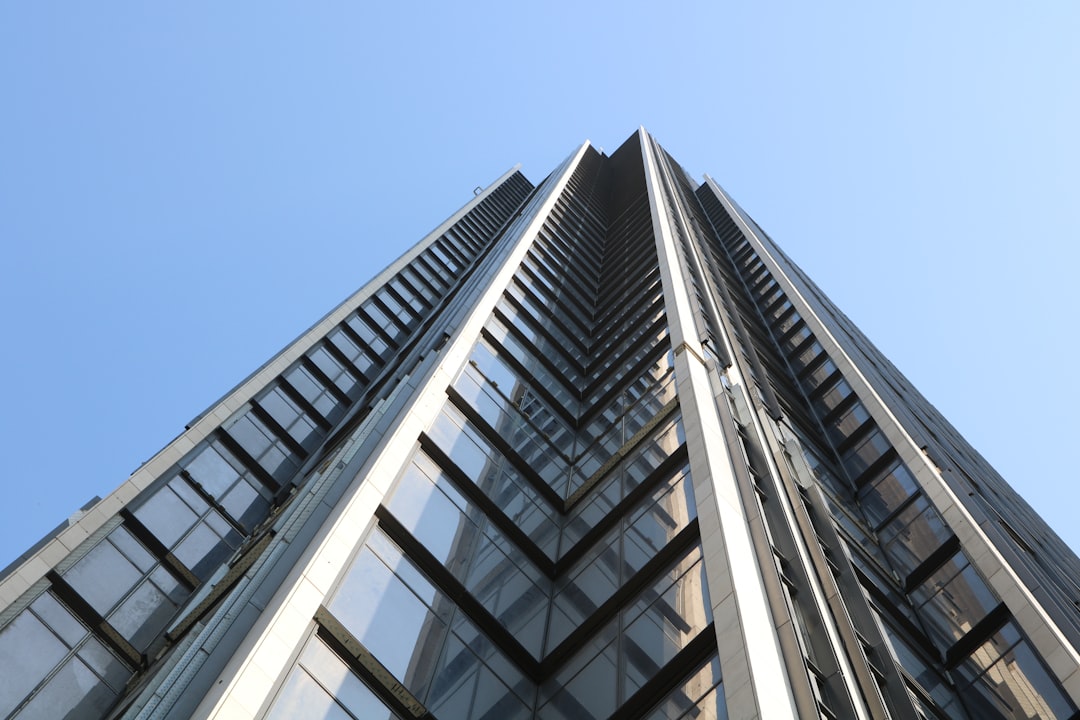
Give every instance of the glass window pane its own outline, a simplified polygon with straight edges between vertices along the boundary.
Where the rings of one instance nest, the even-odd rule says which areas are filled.
[[[652,678],[658,670],[712,622],[710,604],[699,545],[695,546],[646,590],[637,596],[616,619],[610,622],[572,658],[542,687],[542,694],[552,699],[541,708],[540,717],[606,717],[621,703]]]
[[[443,649],[443,656],[435,672],[435,677],[427,701],[428,707],[437,718],[476,718],[525,719],[531,717],[529,709],[489,667],[480,661],[462,640],[452,635],[447,641]]]
[[[876,427],[866,438],[853,448],[845,453],[842,460],[845,469],[849,472],[852,479],[858,478],[861,474],[892,447]]]
[[[26,609],[0,632],[0,666],[3,670],[3,680],[0,684],[0,715],[6,717],[67,653],[68,649],[31,612]]]
[[[117,610],[107,617],[110,623],[139,650],[145,650],[176,611],[179,602],[186,594],[181,588],[179,583],[164,570],[159,568],[120,604]]]
[[[436,658],[446,630],[446,624],[430,612],[428,606],[407,587],[366,545],[357,556],[329,607],[334,614],[379,660],[392,673],[400,680],[407,683],[413,658],[425,654]],[[413,694],[420,694],[420,688],[409,686]]]
[[[186,504],[198,515],[204,513],[210,506],[198,493],[189,482],[182,478],[175,478],[168,483],[171,488],[182,500]]]
[[[953,535],[940,516],[924,497],[920,495],[891,521],[878,532],[882,547],[898,572],[903,576],[915,569],[924,560]]]
[[[202,522],[178,545],[174,552],[175,556],[199,578],[205,580],[217,567],[228,558],[239,541],[239,533],[230,533],[234,536],[232,544],[212,530],[208,523]],[[219,518],[216,513],[212,513],[206,519]]]
[[[598,720],[608,717],[617,707],[616,689],[617,685],[617,659],[615,643],[610,643],[574,676],[561,683],[555,682],[562,685],[549,702],[540,709],[539,717],[571,720]]]
[[[215,448],[212,446],[207,448],[189,463],[186,469],[193,479],[200,484],[209,495],[218,498],[239,479],[239,475],[232,465],[223,458]]]
[[[401,478],[387,506],[395,516],[436,558],[445,563],[452,561],[460,563],[462,550],[458,541],[462,533],[475,534],[476,526],[465,519],[457,505],[444,493],[437,488],[416,465],[410,465]],[[469,539],[462,539],[465,544]]]
[[[361,349],[347,336],[343,330],[335,329],[326,336],[332,344],[341,351],[342,354],[351,361],[355,361],[356,358],[362,355]]]
[[[432,438],[488,497],[498,504],[502,510],[537,546],[551,557],[556,554],[559,531],[559,521],[554,510],[502,455],[489,444],[456,409],[446,407],[429,431]]]
[[[90,637],[78,651],[79,658],[83,661],[98,675],[103,678],[110,687],[119,694],[125,691],[127,682],[133,673],[121,660],[96,639]]]
[[[270,503],[248,482],[238,482],[231,491],[220,501],[222,506],[234,520],[250,531],[267,516]]]
[[[640,596],[626,613],[629,619],[644,605],[644,610],[625,627],[623,641],[624,699],[635,691],[711,622],[711,610],[699,551],[695,550],[653,586],[652,591]],[[671,576],[681,573],[674,581]]]
[[[83,663],[77,658],[72,658],[47,684],[19,714],[17,718],[86,718],[103,716],[116,700],[116,693]]]
[[[922,655],[913,649],[914,645],[906,639],[904,635],[884,622],[880,622],[881,627],[899,666],[903,668],[914,681],[942,708],[948,708],[957,700],[953,687]]]
[[[855,433],[870,417],[864,406],[857,402],[825,427],[832,441],[836,443],[840,443]]]
[[[124,527],[119,527],[108,536],[109,541],[129,560],[142,572],[147,572],[159,561]]]
[[[923,614],[924,623],[930,633],[937,641],[940,648],[946,650],[964,635],[996,606],[998,601],[991,590],[969,563],[966,555],[961,550],[948,561],[912,593],[912,598]]]
[[[45,592],[31,604],[31,608],[47,626],[51,628],[70,648],[76,645],[88,634],[88,629],[78,620],[49,592]],[[1,663],[0,667],[5,667]]]
[[[64,574],[64,579],[96,610],[104,616],[108,615],[117,601],[134,587],[142,577],[142,573],[106,539],[100,542],[81,560]]]
[[[1030,648],[1028,642],[1021,637],[1014,623],[1010,621],[984,645],[977,650],[958,668],[958,672],[967,679],[977,694],[967,694],[980,717],[998,717],[1022,719],[1035,718],[1069,718],[1076,709]]]
[[[834,409],[850,395],[852,391],[850,386],[845,379],[840,378],[827,390],[822,393],[813,403],[820,414],[825,415]]]
[[[820,363],[812,370],[808,374],[805,379],[805,384],[812,390],[818,386],[836,371],[837,367],[830,358],[827,358]]]
[[[229,435],[235,439],[253,458],[258,459],[271,447],[273,440],[268,431],[251,416],[243,416],[227,428]]]
[[[285,374],[287,380],[292,387],[296,390],[306,399],[311,403],[316,398],[324,391],[324,387],[312,377],[308,370],[300,366],[297,366]]]
[[[719,660],[715,658],[707,663],[667,697],[647,716],[647,720],[680,720],[684,718],[693,718],[697,720],[720,720],[727,717],[726,708],[723,695],[718,688],[721,678]]]
[[[513,544],[508,540],[454,489],[430,459],[420,454],[401,477],[387,505],[396,518],[441,561],[492,614],[538,659],[542,643],[549,593],[535,582],[543,577]]]
[[[299,662],[323,687],[331,690],[337,702],[349,710],[354,716],[363,720],[389,720],[397,717],[390,712],[377,697],[349,668],[330,648],[317,637],[312,637],[302,652]],[[299,717],[310,717],[308,707],[298,714],[290,716],[290,720]]]
[[[871,526],[876,527],[914,493],[918,491],[918,485],[908,469],[898,461],[884,473],[882,477],[870,483],[859,492],[860,503]]]
[[[198,520],[196,513],[174,492],[173,487],[186,483],[181,479],[177,478],[161,489],[134,511],[134,515],[167,547],[171,548]]]
[[[322,687],[301,667],[294,667],[286,681],[272,708],[267,715],[268,720],[294,720],[298,718],[311,718],[317,720],[353,720],[352,716],[337,704],[329,693]]]

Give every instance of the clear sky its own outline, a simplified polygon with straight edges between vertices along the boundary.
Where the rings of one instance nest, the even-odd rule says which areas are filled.
[[[741,3],[723,2],[369,3],[365,2],[3,3],[0,8],[0,286],[3,335],[2,370],[0,567],[97,494],[104,496],[184,428],[185,424],[515,162],[536,183],[585,138],[611,151],[642,124],[693,174],[714,176],[1072,545],[1080,549],[1077,482],[1072,453],[1080,428],[1075,377],[1080,169],[1080,4],[1073,2]]]

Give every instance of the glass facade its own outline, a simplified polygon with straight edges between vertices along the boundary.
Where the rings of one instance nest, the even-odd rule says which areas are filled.
[[[767,716],[843,718],[1074,718],[1080,689],[1077,560],[976,453],[714,182],[697,183],[643,130],[609,156],[585,145],[536,187],[512,170],[268,365],[255,388],[243,386],[195,421],[170,461],[125,493],[121,505],[43,561],[5,571],[0,589],[15,599],[0,611],[0,717],[534,718],[663,720]]]

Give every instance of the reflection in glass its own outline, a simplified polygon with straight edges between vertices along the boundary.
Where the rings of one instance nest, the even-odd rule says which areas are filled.
[[[0,684],[0,714],[6,717],[41,680],[67,653],[67,649],[30,610],[25,610],[0,632],[0,665],[3,669],[3,680]]]
[[[222,427],[266,472],[279,482],[285,482],[297,471],[301,459],[261,421],[251,411],[235,419],[230,425]]]
[[[957,670],[975,692],[964,695],[971,704],[975,715],[980,718],[1006,718],[1010,720],[1027,720],[1031,718],[1068,718],[1077,710],[1060,689],[1022,636],[1014,623],[1010,621],[972,654]]]
[[[100,717],[106,712],[116,699],[116,693],[101,682],[100,678],[77,657],[64,665],[48,682],[19,714],[18,718],[35,718]]]
[[[630,604],[542,686],[540,716],[573,719],[607,717],[647,681],[667,662],[713,621],[699,545],[695,547]]]
[[[332,720],[354,718],[361,720],[397,720],[398,716],[389,711],[378,698],[328,646],[315,636],[308,641],[268,715],[267,719],[293,720],[297,718],[311,718],[317,720]]]
[[[132,592],[108,618],[109,622],[138,649],[146,649],[176,611],[188,592],[172,575],[162,568],[158,567]]]
[[[880,622],[880,626],[900,667],[902,667],[911,680],[919,685],[925,693],[931,697],[938,707],[948,712],[950,708],[954,708],[956,716],[965,717],[961,710],[956,709],[959,705],[955,690],[947,678],[942,676],[932,664],[913,648],[912,644],[898,631],[892,628],[888,623]]]
[[[726,720],[727,716],[725,700],[722,692],[720,668],[718,658],[714,657],[667,697],[647,716],[647,720],[679,720],[692,718],[696,720]]]
[[[882,549],[885,551],[897,572],[903,577],[913,570],[953,535],[938,513],[929,503],[924,496],[920,495],[900,512],[892,521],[878,531]]]
[[[548,604],[550,581],[476,508],[459,493],[429,458],[419,452],[401,477],[387,504],[389,510],[470,592],[501,623],[537,658],[541,652]]]
[[[912,593],[912,599],[922,614],[925,626],[938,642],[940,649],[945,650],[962,637],[994,608],[998,602],[994,594],[970,564],[963,551],[959,551]]]
[[[553,616],[549,632],[548,651],[555,647],[673,539],[697,514],[688,473],[679,473],[658,488],[612,530],[594,545],[586,555],[558,581],[552,603],[559,613]]]
[[[878,429],[874,428],[865,438],[851,449],[845,452],[842,457],[842,463],[852,479],[857,479],[860,475],[883,455],[891,449],[891,445]]]
[[[553,558],[557,548],[559,519],[556,512],[547,502],[498,450],[491,446],[455,407],[446,406],[429,432],[432,439],[477,486],[542,550]]]
[[[89,636],[88,630],[49,591],[40,596],[0,632],[0,716],[4,717],[23,702],[46,677],[51,677],[18,716],[51,718],[97,716],[104,713],[124,689],[132,671],[97,640]]]
[[[104,616],[108,614],[120,599],[138,583],[143,573],[106,538],[100,542],[83,558],[65,573],[64,579],[99,613]],[[121,527],[116,532],[126,532]]]
[[[242,537],[225,519],[221,514],[202,499],[182,476],[176,476],[134,511],[135,516],[197,577],[204,580],[239,546]],[[237,490],[251,491],[250,485],[231,470],[229,465],[227,470],[219,464],[225,462],[212,446],[199,455],[189,466],[210,482],[236,482],[226,501],[226,509],[235,508],[240,512],[240,517],[251,519],[250,513],[255,512],[260,516],[268,503],[260,496],[252,497],[245,492],[236,495]]]
[[[391,672],[404,681],[415,693],[418,689],[410,680],[415,670],[411,662],[417,649],[424,648],[424,652],[433,654],[437,649],[445,632],[447,617],[440,618],[415,592],[415,588],[407,585],[366,545],[354,561],[343,583],[328,608],[380,661]],[[425,593],[427,602],[434,600],[435,590],[425,582],[420,590]]]
[[[884,472],[881,477],[869,483],[859,491],[859,502],[871,526],[876,528],[909,497],[918,491],[918,485],[908,469],[903,463],[897,461]]]
[[[192,492],[187,497],[195,506],[183,500],[180,493],[185,490],[186,483],[181,477],[175,477],[134,511],[135,516],[167,547],[171,548],[197,521],[200,515],[208,509],[208,504]]]
[[[518,707],[525,707],[534,690],[514,666],[456,607],[452,601],[436,589],[377,528],[354,560],[328,608],[347,629],[419,700],[438,714],[433,705],[452,703],[456,708],[466,695],[475,709],[499,707],[506,717],[516,717]],[[457,689],[469,685],[469,692],[461,696]]]
[[[476,368],[469,365],[454,386],[469,404],[522,459],[534,471],[554,489],[565,485],[569,464],[561,450],[552,445],[549,433],[565,434],[565,427],[546,407],[541,398],[531,391],[528,386],[520,383],[498,389],[486,381]]]
[[[621,494],[623,497],[643,481],[665,460],[677,450],[685,440],[680,413],[676,412],[673,418],[661,424],[659,428],[652,431],[651,436],[638,442],[612,471],[622,484]],[[580,456],[576,461],[569,491],[570,496],[591,479],[615,451],[608,448],[594,446]],[[610,481],[612,476],[605,476],[604,481]]]
[[[269,501],[261,495],[262,486],[228,450],[215,441],[187,463],[185,470],[194,482],[224,507],[233,520],[250,530],[267,515]]]

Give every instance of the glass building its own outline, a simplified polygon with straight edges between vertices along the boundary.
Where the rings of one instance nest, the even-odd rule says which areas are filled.
[[[542,718],[546,720],[724,718],[1070,718],[1080,705],[1080,560],[711,178],[698,185],[642,128],[609,156],[584,143],[536,187],[513,168],[197,419],[118,488],[26,553],[0,576],[0,718]]]

